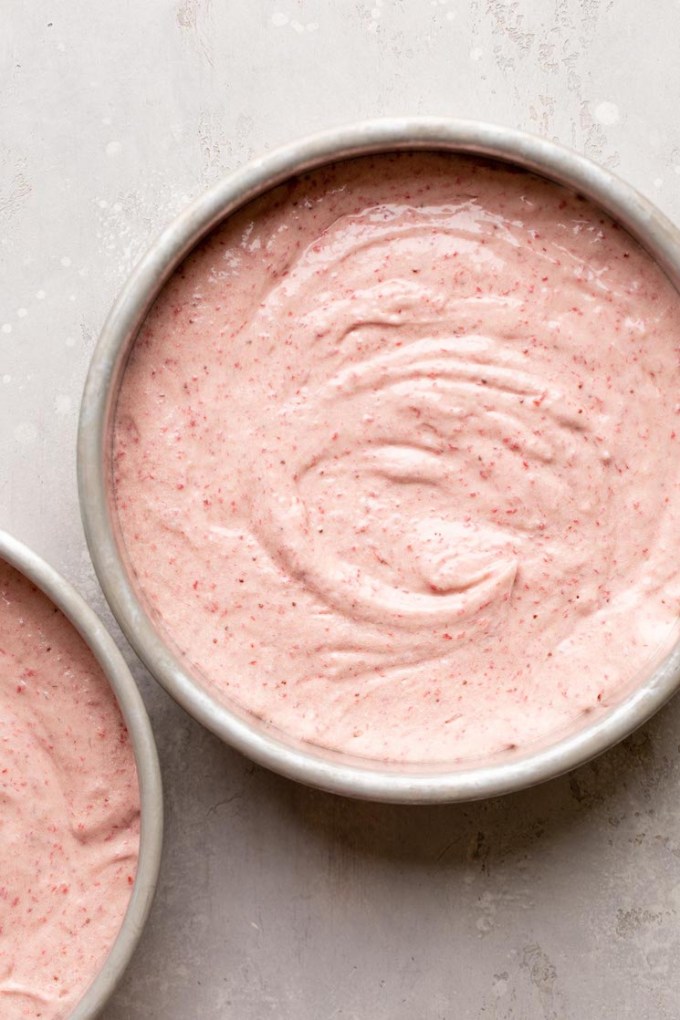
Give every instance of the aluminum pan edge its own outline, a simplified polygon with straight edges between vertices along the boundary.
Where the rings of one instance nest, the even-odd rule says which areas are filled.
[[[163,807],[161,778],[155,742],[144,704],[123,656],[101,621],[70,583],[27,546],[0,529],[0,557],[36,584],[70,621],[94,654],[115,694],[131,737],[139,781],[141,807],[140,846],[138,865],[131,897],[119,932],[100,970],[67,1020],[93,1020],[107,1004],[133,955],[153,902],[158,876],[162,851]]]

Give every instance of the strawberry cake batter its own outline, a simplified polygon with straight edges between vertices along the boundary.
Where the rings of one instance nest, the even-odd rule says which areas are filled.
[[[96,975],[118,933],[129,900],[136,870],[139,836],[139,797],[134,757],[119,709],[103,673],[79,635],[56,607],[24,577],[0,559],[0,1015],[3,1020],[59,1020],[68,1016]]]
[[[134,347],[119,396],[114,441],[113,487],[123,542],[146,608],[197,678],[218,697],[296,738],[371,759],[405,762],[454,762],[534,745],[614,702],[671,647],[680,611],[678,450],[680,442],[680,300],[661,271],[627,234],[588,202],[544,180],[494,164],[435,154],[393,154],[341,163],[292,180],[235,214],[182,265],[155,304]]]

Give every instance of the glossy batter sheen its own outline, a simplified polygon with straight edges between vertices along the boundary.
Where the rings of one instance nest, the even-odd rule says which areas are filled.
[[[124,542],[146,604],[177,647],[212,690],[298,738],[371,758],[413,762],[462,760],[534,743],[612,702],[671,645],[680,608],[679,559],[680,301],[661,271],[627,234],[582,199],[528,174],[447,156],[408,154],[353,161],[292,181],[245,209],[206,241],[167,285],[140,334],[126,372],[118,406],[114,450],[115,493]]]
[[[106,679],[87,647],[59,610],[21,575],[0,559],[0,1017],[4,1020],[61,1020],[69,1015],[99,970],[118,933],[129,899],[136,869],[139,837],[139,800],[135,764],[126,729]]]

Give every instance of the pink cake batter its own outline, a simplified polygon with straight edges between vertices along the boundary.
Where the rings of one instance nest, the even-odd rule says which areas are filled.
[[[496,166],[431,153],[366,158],[317,171],[280,187],[229,220],[178,271],[156,303],[133,350],[120,394],[114,448],[114,487],[124,544],[148,609],[196,674],[219,697],[306,741],[382,761],[456,761],[533,744],[614,702],[672,643],[680,610],[680,481],[680,299],[660,270],[628,235],[587,202],[541,179]]]
[[[99,970],[118,933],[129,900],[137,862],[139,834],[139,799],[135,764],[126,729],[108,683],[88,648],[59,610],[24,577],[0,559],[0,1016],[3,1020],[67,1018]]]

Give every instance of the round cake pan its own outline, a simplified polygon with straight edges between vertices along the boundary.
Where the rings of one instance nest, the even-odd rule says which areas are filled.
[[[291,176],[337,160],[390,151],[432,150],[497,159],[563,184],[594,202],[627,229],[663,268],[676,287],[680,290],[680,231],[649,202],[611,172],[552,142],[510,129],[473,122],[424,118],[370,121],[319,134],[277,150],[230,175],[193,203],[165,230],[133,272],[108,317],[95,350],[83,396],[79,425],[78,468],[81,509],[88,543],[99,579],[117,620],[138,654],[167,691],[194,717],[228,743],[261,764],[304,783],[349,796],[396,802],[442,802],[475,799],[505,793],[543,781],[576,767],[616,743],[651,716],[680,685],[680,641],[663,663],[596,720],[584,718],[582,727],[547,746],[495,759],[453,766],[396,766],[342,756],[313,745],[301,745],[218,701],[190,673],[161,636],[138,597],[119,544],[110,494],[112,422],[127,358],[146,314],[177,266],[208,233],[241,206]]]
[[[160,866],[163,824],[163,805],[161,779],[156,748],[149,720],[140,694],[120,651],[100,620],[71,585],[41,558],[22,543],[5,532],[0,530],[0,557],[29,579],[58,607],[79,633],[94,655],[114,692],[130,736],[134,754],[140,792],[141,809],[140,846],[137,870],[130,900],[120,930],[102,966],[76,1007],[69,1015],[69,1020],[90,1020],[98,1016],[110,998],[136,948],[152,904]]]

